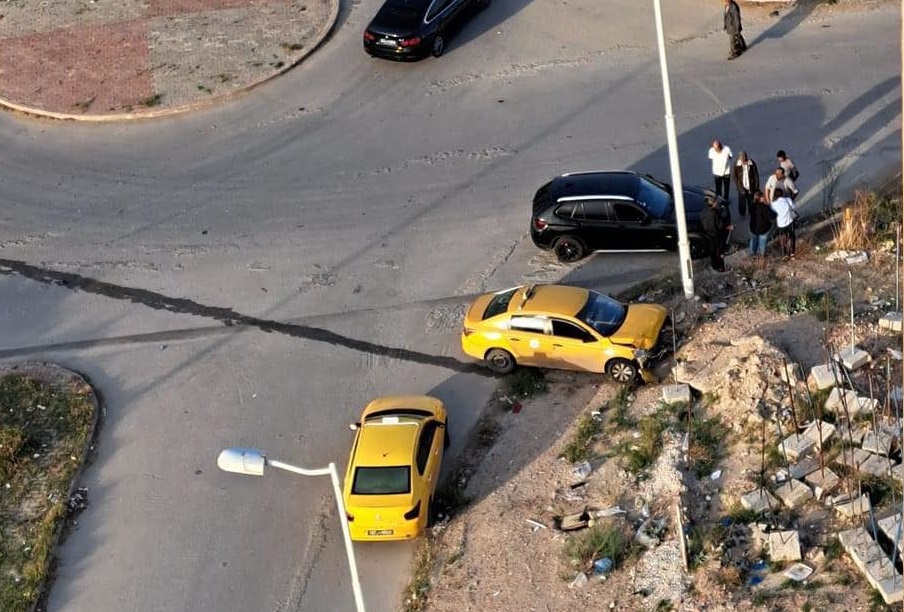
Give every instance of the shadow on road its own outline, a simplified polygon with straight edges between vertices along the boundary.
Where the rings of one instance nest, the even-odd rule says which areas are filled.
[[[799,26],[815,11],[819,3],[818,0],[798,0],[789,11],[780,16],[776,22],[764,31],[748,42],[748,47],[753,47],[767,40],[782,38],[794,31]]]

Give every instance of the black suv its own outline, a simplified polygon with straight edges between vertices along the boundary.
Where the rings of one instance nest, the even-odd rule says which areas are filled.
[[[649,176],[626,171],[609,172],[585,172],[564,174],[543,185],[534,196],[531,223],[531,237],[535,245],[546,250],[553,250],[558,260],[565,263],[574,263],[594,251],[671,251],[677,250],[677,232],[672,187]],[[705,205],[707,197],[717,198],[713,191],[698,187],[684,187],[685,210],[692,257],[697,258],[707,255],[707,243],[700,224],[700,212]]]

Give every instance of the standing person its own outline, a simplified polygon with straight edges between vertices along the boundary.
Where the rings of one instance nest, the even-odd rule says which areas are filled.
[[[766,246],[769,232],[773,224],[773,220],[776,216],[766,199],[762,191],[757,190],[753,195],[750,211],[750,222],[749,227],[750,233],[748,254],[752,257],[759,255],[764,257],[766,253]]]
[[[724,19],[723,29],[729,35],[729,54],[727,59],[731,60],[736,58],[744,52],[747,48],[746,42],[742,35],[742,29],[740,9],[737,3],[733,0],[725,0]]]
[[[799,178],[799,172],[794,163],[787,155],[786,151],[779,149],[776,154],[776,158],[779,165],[785,171],[785,175],[793,181],[796,182]]]
[[[733,171],[738,197],[738,206],[740,217],[744,217],[748,209],[753,211],[753,197],[755,192],[759,191],[760,187],[758,169],[754,160],[750,159],[745,151],[741,151],[737,162],[733,167]]]
[[[783,193],[791,199],[795,200],[799,194],[799,191],[792,180],[786,176],[783,168],[778,167],[766,182],[765,189],[766,200],[771,203],[775,198],[775,191],[781,187]]]
[[[729,194],[731,171],[731,164],[732,152],[730,148],[724,145],[718,140],[714,140],[710,149],[709,148],[708,156],[711,161],[716,195],[723,197],[727,203],[729,200]]]
[[[730,223],[730,213],[722,206],[717,198],[707,197],[706,204],[700,214],[700,220],[703,231],[707,239],[711,265],[712,269],[718,272],[725,272],[724,256],[729,232],[734,228]]]
[[[796,247],[795,220],[797,216],[797,212],[791,198],[786,196],[784,190],[780,187],[776,187],[774,191],[774,198],[770,205],[772,210],[776,215],[776,220],[777,232],[784,257],[794,259],[795,255]]]

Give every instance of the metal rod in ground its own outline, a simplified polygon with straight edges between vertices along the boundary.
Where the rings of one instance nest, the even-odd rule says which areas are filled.
[[[790,467],[790,463],[787,456],[784,440],[784,436],[780,421],[781,421],[781,415],[778,410],[776,413],[776,423],[779,434],[780,445],[785,464],[785,468],[787,472],[789,480],[789,488],[793,489],[793,478],[791,478]]]
[[[894,474],[892,471],[893,464],[891,458],[891,448],[885,449],[885,454],[887,461],[887,470],[889,475],[892,479],[891,493],[892,507],[897,506],[894,482]],[[874,433],[877,441],[877,446],[881,442],[882,438],[878,428],[878,420],[885,421],[887,411],[883,410],[881,417],[876,417],[876,411],[874,411],[872,420]],[[871,372],[868,376],[869,383],[871,405],[873,400],[873,377]],[[886,406],[887,409],[887,401]]]
[[[675,312],[673,307],[670,312],[672,329],[672,341],[673,349],[672,358],[674,362],[674,365],[672,369],[672,376],[675,385],[679,384],[677,375],[678,371],[677,350],[677,331],[675,319]]]
[[[794,398],[794,391],[788,370],[787,360],[783,357],[782,361],[783,363],[783,368],[788,388],[792,418],[792,420],[795,430],[795,434],[799,429],[799,424],[797,419]]]
[[[808,401],[812,412],[817,420],[817,428],[820,446],[819,450],[820,470],[821,477],[825,479],[825,461],[823,447],[823,429],[822,431],[823,417],[822,406],[817,404],[814,400],[810,390],[809,385],[805,385]],[[803,379],[806,380],[806,376],[801,365],[797,364],[799,370]]]
[[[840,393],[842,407],[844,412],[845,419],[848,425],[848,433],[851,456],[851,464],[854,464],[854,446],[852,432],[853,423],[851,419],[847,401],[847,393]],[[854,465],[852,466],[856,476],[857,490],[857,498],[859,499],[862,494],[862,480],[860,475],[859,466]],[[832,359],[833,369],[833,375],[835,379],[836,386],[840,386],[840,378],[838,374],[839,369],[844,371],[844,367]],[[849,493],[852,492],[849,488]],[[848,381],[850,385],[850,379]]]
[[[849,289],[850,311],[851,339],[851,353],[853,354],[855,347],[854,309],[853,288],[852,272],[850,268],[848,269],[849,281]]]

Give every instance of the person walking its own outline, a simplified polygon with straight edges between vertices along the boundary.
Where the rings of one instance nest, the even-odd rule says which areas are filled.
[[[776,154],[776,159],[780,167],[785,171],[785,175],[793,181],[796,182],[799,178],[799,172],[794,163],[787,155],[785,150],[779,149]]]
[[[796,187],[795,182],[785,175],[785,171],[782,167],[778,167],[766,182],[765,189],[766,200],[771,203],[775,198],[775,191],[780,188],[786,197],[790,197],[791,200],[795,200],[799,194],[799,190]]]
[[[776,187],[774,191],[774,198],[770,205],[770,207],[776,216],[776,221],[777,233],[784,258],[789,258],[794,259],[796,250],[796,244],[795,221],[798,215],[795,207],[791,199],[785,195],[784,190],[780,187]]]
[[[727,243],[730,232],[733,228],[730,221],[730,212],[720,202],[717,198],[707,197],[706,204],[700,214],[700,221],[704,234],[707,239],[709,255],[712,269],[718,272],[726,272],[724,259]]]
[[[732,152],[730,148],[724,145],[718,140],[714,140],[710,149],[709,148],[708,156],[711,161],[712,171],[714,178],[716,196],[723,197],[727,204],[729,200],[729,194],[731,174],[731,164]]]
[[[757,190],[752,197],[752,204],[750,210],[750,218],[749,227],[750,233],[748,254],[752,257],[759,256],[765,256],[768,236],[773,224],[773,220],[776,216],[766,199],[762,191]]]
[[[729,51],[728,60],[733,60],[742,54],[747,48],[746,42],[742,35],[742,29],[740,9],[735,0],[725,0],[724,4],[725,6],[723,19],[724,23],[723,27],[729,38]]]
[[[750,159],[745,151],[741,151],[738,160],[733,167],[733,172],[736,188],[738,195],[738,208],[740,217],[743,218],[746,214],[747,209],[753,211],[753,196],[760,188],[758,168],[754,160]]]

